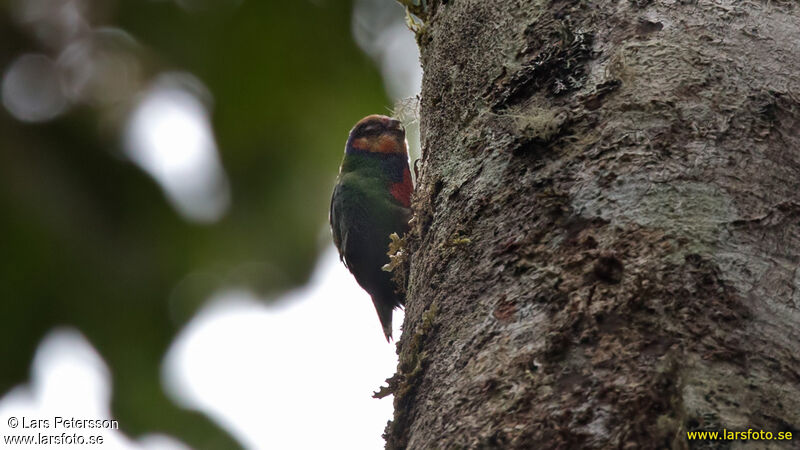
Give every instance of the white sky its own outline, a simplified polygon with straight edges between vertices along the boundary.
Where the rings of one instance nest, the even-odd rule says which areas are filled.
[[[164,384],[178,403],[207,413],[249,449],[317,449],[322,448],[377,449],[383,447],[382,432],[392,413],[392,397],[377,400],[370,397],[396,369],[395,345],[386,343],[370,298],[353,280],[331,247],[322,256],[308,286],[285,295],[270,307],[244,290],[220,293],[190,323],[177,338],[165,359]],[[52,332],[40,345],[33,366],[31,383],[14,389],[0,399],[0,434],[35,434],[38,430],[10,430],[7,425],[9,417],[50,419],[54,416],[93,418],[109,418],[110,380],[107,367],[85,338],[75,330],[62,329]],[[163,436],[148,436],[136,443],[118,432],[104,432],[106,442],[101,446],[49,446],[45,448],[161,449],[182,448],[178,443]],[[403,313],[396,313],[394,334],[399,337]]]
[[[280,298],[278,307],[267,307],[245,292],[227,292],[197,316],[176,341],[166,359],[166,382],[180,403],[206,411],[250,448],[303,449],[331,448],[372,449],[383,447],[382,432],[392,413],[392,398],[377,400],[370,396],[395,371],[397,363],[394,344],[386,344],[370,297],[355,283],[331,247],[321,259],[309,286]],[[399,336],[402,313],[395,318],[395,336]]]
[[[134,442],[116,430],[73,430],[55,429],[54,416],[94,419],[111,419],[109,408],[111,389],[108,368],[98,354],[79,332],[69,329],[58,329],[53,331],[41,342],[34,358],[30,383],[16,387],[0,398],[0,448],[94,449],[98,448],[120,450],[149,449],[157,450],[186,449],[183,445],[171,438],[161,435],[148,435]],[[5,444],[4,438],[16,435],[36,436],[39,431],[52,436],[68,431],[70,435],[77,431],[86,439],[93,435],[103,435],[103,444],[91,446],[69,445],[49,445],[45,446],[27,445],[15,447]],[[22,429],[23,418],[28,423],[36,419],[48,420],[48,429]],[[17,419],[17,428],[12,428],[8,425],[11,418]]]

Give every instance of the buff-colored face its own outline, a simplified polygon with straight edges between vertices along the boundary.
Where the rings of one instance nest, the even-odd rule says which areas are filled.
[[[370,115],[359,121],[351,131],[349,143],[353,149],[377,153],[394,154],[407,154],[407,150],[405,142],[405,132],[400,121],[386,116],[378,115]]]

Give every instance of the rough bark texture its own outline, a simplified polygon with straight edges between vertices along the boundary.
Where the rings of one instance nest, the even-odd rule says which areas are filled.
[[[688,442],[685,431],[750,428],[797,433],[793,445],[800,446],[800,57],[800,8],[795,1],[710,1],[430,0],[418,11],[426,23],[418,32],[425,74],[421,102],[423,160],[415,203],[416,218],[407,244],[411,257],[407,306],[398,373],[391,383],[397,412],[386,433],[388,448],[729,448],[732,444],[755,448],[788,447],[777,442]]]

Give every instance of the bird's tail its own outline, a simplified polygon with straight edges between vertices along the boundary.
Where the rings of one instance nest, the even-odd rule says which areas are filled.
[[[392,336],[392,319],[394,307],[391,302],[384,302],[374,299],[373,301],[385,336],[388,342],[391,342]]]

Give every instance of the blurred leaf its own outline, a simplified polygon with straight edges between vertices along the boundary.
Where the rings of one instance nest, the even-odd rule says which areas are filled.
[[[272,295],[306,281],[319,249],[319,236],[327,218],[328,198],[349,127],[364,114],[386,111],[387,102],[375,67],[355,46],[350,35],[351,2],[249,1],[193,13],[169,1],[122,0],[90,3],[95,26],[118,27],[130,34],[143,48],[142,64],[151,78],[164,71],[185,71],[194,74],[207,86],[213,98],[212,120],[224,168],[232,185],[232,206],[223,220],[207,226],[186,222],[170,206],[155,181],[123,157],[121,135],[125,107],[75,106],[54,121],[42,124],[24,124],[0,109],[0,255],[0,359],[0,393],[25,380],[36,344],[54,325],[75,325],[96,346],[111,368],[115,390],[113,411],[127,433],[166,432],[197,448],[231,448],[234,441],[205,417],[172,405],[162,391],[159,375],[161,360],[172,339],[212,290],[242,282]],[[16,57],[27,52],[53,53],[22,25],[13,22],[7,2],[0,6],[0,68],[3,72]]]

